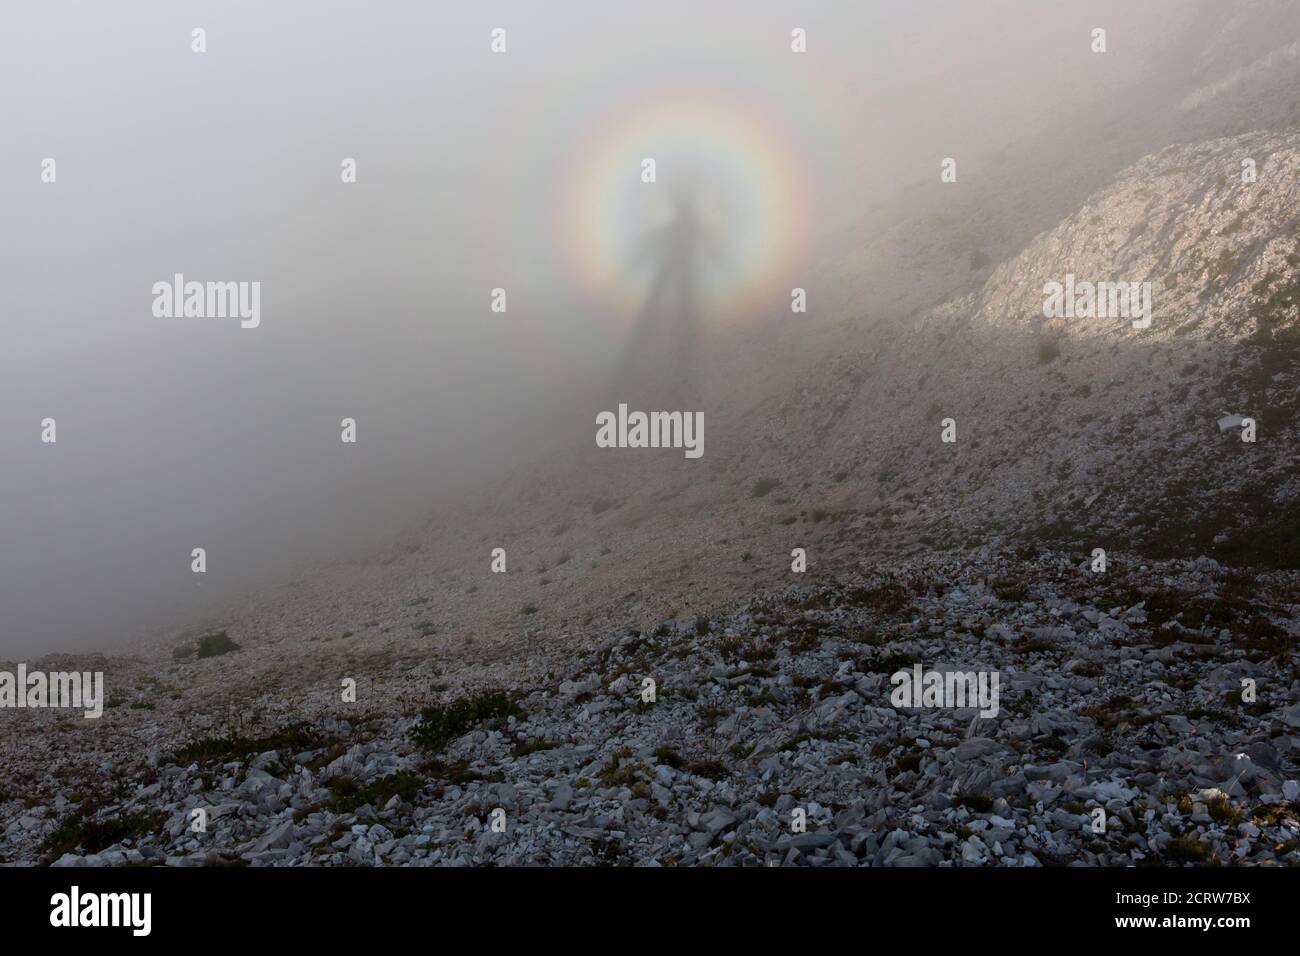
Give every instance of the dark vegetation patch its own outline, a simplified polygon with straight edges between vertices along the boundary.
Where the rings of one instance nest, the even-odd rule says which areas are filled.
[[[1292,570],[1300,569],[1300,500],[1279,504],[1272,499],[1273,487],[1257,484],[1233,490],[1231,507],[1211,506],[1198,502],[1190,489],[1171,482],[1161,499],[1162,508],[1154,517],[1153,524],[1139,539],[1141,552],[1158,559],[1211,555],[1227,565]],[[1218,537],[1227,537],[1226,541],[1215,542]]]
[[[1260,494],[1253,503],[1248,495],[1245,501],[1234,496],[1233,507],[1226,510],[1239,514],[1233,531],[1228,531],[1229,541],[1217,549],[1226,563],[1276,569],[1300,570],[1300,499],[1279,507]],[[1247,513],[1246,521],[1241,521],[1239,507],[1244,507]]]
[[[724,660],[730,663],[737,663],[744,661],[752,664],[770,660],[775,657],[775,648],[768,646],[761,646],[752,640],[748,640],[739,636],[728,636],[718,641],[717,647]]]
[[[431,777],[456,786],[463,786],[471,782],[500,780],[500,776],[473,769],[468,761],[445,762],[437,759],[429,759],[420,766]],[[441,799],[442,791],[440,787],[434,794]]]
[[[904,773],[920,771],[922,756],[921,752],[909,752],[899,757],[894,764],[885,771],[887,779],[891,779]]]
[[[1256,660],[1274,658],[1281,662],[1285,662],[1294,646],[1295,640],[1284,630],[1261,614],[1254,614],[1234,636],[1234,644],[1247,652],[1247,657]]]
[[[284,750],[294,752],[313,750],[326,746],[333,741],[301,724],[295,724],[263,737],[248,737],[237,734],[231,734],[226,736],[194,739],[182,746],[171,758],[171,762],[182,765],[196,762],[227,761],[247,758],[264,752]]]
[[[197,645],[197,657],[201,659],[223,655],[240,649],[240,645],[230,638],[224,630],[200,638]]]
[[[1204,801],[1207,813],[1217,823],[1234,826],[1242,821],[1245,816],[1244,811],[1232,803],[1225,794],[1218,794]],[[1185,793],[1178,798],[1177,805],[1180,813],[1189,817],[1195,810],[1195,802],[1191,794]]]
[[[1148,624],[1154,628],[1158,628],[1176,617],[1186,606],[1191,597],[1189,593],[1168,589],[1158,589],[1140,593],[1135,591],[1129,595],[1129,601],[1132,605],[1143,604]]]
[[[518,716],[522,713],[517,703],[512,697],[501,691],[486,691],[476,695],[458,700],[446,705],[432,705],[422,709],[420,720],[411,731],[411,736],[418,746],[432,752],[440,751],[450,742],[477,726],[490,721],[503,720],[510,716]]]
[[[832,730],[802,732],[794,735],[782,743],[777,749],[781,752],[793,752],[798,750],[801,744],[812,741],[836,742],[844,737],[843,732]]]
[[[156,833],[165,824],[166,814],[161,811],[141,811],[121,814],[97,821],[79,809],[66,816],[42,843],[42,850],[51,862],[66,853],[75,852],[86,854],[98,853],[114,845]]]
[[[1211,852],[1210,847],[1193,834],[1186,834],[1170,841],[1165,848],[1163,855],[1168,862],[1179,864],[1204,864],[1210,860]]]
[[[873,587],[861,587],[851,588],[845,595],[846,604],[853,607],[870,609],[886,615],[894,615],[911,607],[912,597],[907,588],[897,583],[889,582]]]
[[[394,795],[409,803],[413,802],[425,781],[411,772],[401,771],[374,780],[364,785],[359,785],[348,775],[333,777],[328,784],[332,797],[328,808],[338,813],[350,813],[367,804],[380,810]]]
[[[715,781],[721,780],[731,772],[722,762],[715,760],[703,760],[690,762],[686,768],[693,775],[706,778]]]
[[[870,655],[860,658],[857,663],[857,668],[860,672],[891,675],[899,671],[908,669],[918,662],[914,656],[903,652],[891,652],[880,655]]]
[[[532,740],[520,741],[514,745],[512,752],[516,758],[526,757],[534,753],[555,749],[560,744],[543,738],[537,738]]]
[[[990,583],[991,588],[1001,600],[1010,601],[1023,601],[1028,597],[1029,591],[1027,582],[1021,579],[1008,577],[999,577],[993,579]]]
[[[954,799],[954,803],[976,813],[988,813],[992,811],[993,803],[992,797],[984,794],[961,794]]]
[[[1300,804],[1291,802],[1275,804],[1262,805],[1253,810],[1251,816],[1255,824],[1264,827],[1283,827],[1295,831],[1300,831]]]
[[[603,786],[612,788],[617,787],[626,787],[633,789],[645,786],[642,776],[647,769],[642,761],[633,758],[631,749],[621,748],[611,754],[610,758],[597,774],[597,778]]]
[[[666,746],[661,746],[654,751],[654,756],[657,763],[662,764],[676,770],[682,770],[686,765],[686,761],[673,748]]]
[[[1081,715],[1092,719],[1104,730],[1112,730],[1128,718],[1134,705],[1132,698],[1127,695],[1122,694],[1113,696],[1104,702],[1086,707],[1079,711]]]
[[[1236,576],[1225,581],[1213,595],[1199,595],[1175,589],[1121,590],[1113,596],[1127,607],[1143,603],[1153,643],[1166,645],[1179,642],[1202,644],[1213,643],[1214,633],[1204,635],[1160,629],[1171,620],[1194,632],[1228,630],[1234,646],[1247,652],[1247,657],[1257,661],[1272,658],[1284,660],[1294,647],[1295,639],[1284,629],[1260,612],[1270,603],[1237,572]]]

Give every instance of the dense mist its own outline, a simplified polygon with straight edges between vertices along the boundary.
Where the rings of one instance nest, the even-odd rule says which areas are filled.
[[[789,315],[789,289],[830,274],[868,223],[915,213],[913,183],[934,180],[943,157],[959,157],[963,173],[1013,162],[1051,178],[1050,160],[1029,151],[1047,128],[1063,131],[1059,149],[1087,155],[1097,141],[1067,142],[1072,116],[1149,86],[1153,113],[1184,34],[1203,31],[1188,0],[1088,2],[785,3],[732,0],[716,3],[41,3],[9,8],[0,41],[0,656],[111,646],[196,622],[224,604],[336,561],[363,558],[521,464],[592,437],[590,410],[637,352],[637,321],[654,323],[665,272],[639,262],[646,238],[679,218],[683,194],[719,248],[691,277],[699,336]],[[156,315],[154,285],[184,281],[260,283],[260,319]],[[1139,103],[1097,155],[1096,178],[1146,150]],[[1105,25],[1114,44],[1102,70],[1085,43],[1089,27]],[[816,57],[791,55],[791,29],[799,27]],[[356,420],[356,444],[340,441],[344,418]],[[192,549],[206,549],[206,572],[191,571]],[[641,159],[654,155],[657,180],[645,182]],[[493,53],[493,28],[506,30],[506,51]],[[42,441],[43,419],[56,421],[57,441]],[[194,52],[193,29],[205,29],[206,51]]]

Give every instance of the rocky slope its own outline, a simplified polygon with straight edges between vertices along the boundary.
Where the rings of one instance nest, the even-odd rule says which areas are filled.
[[[1300,129],[1168,149],[1132,167],[1054,230],[1039,237],[1020,255],[997,268],[979,293],[948,304],[870,352],[845,356],[830,377],[840,383],[839,394],[810,396],[809,407],[790,406],[784,424],[835,408],[817,442],[849,472],[875,479],[874,491],[894,521],[921,522],[932,537],[978,545],[1005,535],[1115,546],[1157,555],[1198,551],[1247,562],[1296,566],[1296,420],[1300,347],[1300,240],[1296,217],[1300,192]],[[1151,329],[1136,330],[1124,319],[1044,319],[1044,285],[1071,275],[1087,281],[1151,282],[1154,310]],[[1239,430],[1221,434],[1216,421],[1230,412],[1254,417],[1260,428],[1256,444],[1241,443]],[[958,442],[948,447],[936,441],[944,416],[958,420]],[[1240,181],[1241,159],[1253,158],[1264,174],[1249,186]],[[870,413],[888,403],[885,421]]]
[[[117,789],[20,807],[11,794],[1,851],[9,861],[49,860],[63,866],[107,864],[396,865],[546,864],[821,865],[1300,864],[1300,678],[1294,656],[1300,597],[1294,575],[1255,579],[1204,559],[1145,567],[1122,559],[1101,575],[1080,557],[1048,552],[1029,562],[982,553],[960,562],[935,560],[758,597],[726,612],[614,635],[594,653],[556,651],[492,674],[504,687],[485,688],[482,674],[443,679],[432,666],[389,669],[361,682],[355,704],[320,693],[269,736],[199,736],[139,755],[138,765],[99,768]],[[891,703],[889,674],[916,664],[930,670],[993,670],[1001,675],[999,714],[985,719],[974,709],[898,709]],[[404,714],[392,702],[427,700],[431,689],[440,703]],[[116,709],[106,720],[113,733],[136,718]],[[194,811],[206,813],[206,830],[193,832]]]

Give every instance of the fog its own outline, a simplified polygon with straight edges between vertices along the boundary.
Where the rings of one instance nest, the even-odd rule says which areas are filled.
[[[682,189],[718,238],[719,263],[702,269],[701,313],[744,323],[785,309],[801,273],[836,258],[871,204],[897,202],[901,184],[935,176],[946,155],[974,168],[1025,145],[1042,128],[1160,71],[1155,40],[1126,40],[1195,6],[1188,2],[817,2],[573,2],[181,3],[169,2],[12,4],[0,40],[0,588],[0,656],[110,646],[179,624],[334,560],[362,559],[429,515],[592,426],[573,409],[615,374],[657,281],[654,268],[638,268],[639,243],[672,221]],[[244,329],[238,317],[157,317],[152,287],[179,274],[189,281],[260,282],[260,324]],[[1102,73],[1088,58],[1087,31],[1105,24],[1116,46]],[[792,56],[790,29],[806,29],[809,53]],[[642,156],[657,159],[657,182],[642,182]],[[342,419],[356,419],[357,443],[340,441]],[[207,572],[191,572],[192,548],[206,549]],[[191,51],[193,28],[206,29],[206,53]],[[494,27],[506,29],[506,52],[491,52]],[[56,420],[57,442],[41,441],[45,418]],[[342,182],[342,163],[356,160],[356,183]],[[57,161],[55,182],[41,181],[46,157]],[[492,311],[495,288],[506,290],[506,311]]]

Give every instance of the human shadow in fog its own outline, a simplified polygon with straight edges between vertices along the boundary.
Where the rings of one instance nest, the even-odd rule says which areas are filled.
[[[650,287],[620,361],[612,387],[618,401],[628,402],[630,408],[645,410],[683,410],[698,396],[699,360],[696,353],[702,307],[700,292],[700,274],[705,258],[717,253],[716,237],[703,224],[692,201],[685,195],[678,196],[671,221],[647,233],[635,246],[632,266],[653,269]]]

